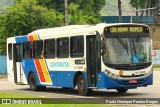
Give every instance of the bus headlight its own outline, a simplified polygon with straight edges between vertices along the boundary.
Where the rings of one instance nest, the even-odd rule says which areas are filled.
[[[105,74],[109,76],[110,77],[117,79],[121,76],[114,74],[109,71],[110,70],[105,69]]]

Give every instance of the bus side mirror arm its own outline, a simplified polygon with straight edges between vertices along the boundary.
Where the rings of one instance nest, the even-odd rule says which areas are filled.
[[[104,49],[101,50],[101,55],[103,56],[106,52],[106,50]]]
[[[104,55],[106,53],[106,49],[104,41],[101,41],[101,55]]]
[[[101,49],[104,49],[105,47],[105,45],[103,41],[101,41]]]

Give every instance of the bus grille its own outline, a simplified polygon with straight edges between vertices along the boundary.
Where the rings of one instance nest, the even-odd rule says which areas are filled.
[[[137,70],[144,69],[150,66],[151,64],[151,62],[147,62],[149,63],[144,63],[134,64],[128,65],[130,64],[108,64],[107,66],[114,69],[119,70]]]

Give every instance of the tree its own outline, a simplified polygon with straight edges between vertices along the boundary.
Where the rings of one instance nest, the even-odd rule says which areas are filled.
[[[136,8],[136,10],[139,9],[151,8],[156,7],[156,5],[160,3],[160,0],[131,0],[130,2],[131,6]],[[157,22],[157,18],[156,17],[158,16],[155,16],[156,12],[155,14],[156,10],[147,10],[146,12],[145,10],[146,16],[153,16],[155,24]],[[144,12],[145,11],[142,11],[141,16],[143,16]],[[136,17],[138,17],[138,11],[136,14]]]
[[[70,3],[69,8],[69,14],[70,24],[94,24],[99,22],[101,21],[97,18],[92,17],[94,16],[89,16],[88,14],[84,14],[83,11],[78,9],[80,7],[78,5],[74,3]]]
[[[20,35],[26,35],[34,30],[44,28],[52,27],[56,26],[60,26],[64,25],[63,20],[64,15],[58,12],[53,10],[50,10],[42,6],[39,6],[37,1],[35,0],[22,0],[18,2],[16,2],[16,4],[14,6],[7,10],[7,12],[5,15],[1,15],[1,19],[0,22],[2,26],[1,25],[2,29],[1,27],[0,32],[1,32],[0,37],[3,38],[6,42],[6,38],[9,37]],[[2,45],[0,47],[0,54],[5,54],[5,47],[4,49]],[[4,43],[4,41],[0,41],[0,44]]]
[[[122,15],[121,4],[121,0],[118,0],[118,5],[119,17],[119,23],[122,23]]]
[[[93,20],[89,18],[85,17],[83,17],[89,19],[88,24],[90,23],[94,24],[97,19],[99,20],[98,23],[100,20],[101,18],[100,11],[105,4],[105,0],[68,0],[68,4],[70,5],[71,3],[75,3],[73,4],[78,6],[78,9],[76,9],[81,11],[83,16],[87,16],[86,15],[93,18]],[[62,14],[64,14],[64,0],[37,0],[38,4],[41,6],[48,8],[50,11],[50,9],[55,10],[61,13]],[[23,1],[21,0],[15,0],[18,2]],[[72,20],[73,19],[68,19],[71,21],[69,22],[74,22],[70,20]],[[74,24],[75,23],[70,23],[70,24]],[[93,21],[94,23],[92,23]],[[70,13],[70,10],[69,11]]]
[[[69,6],[72,2],[73,3],[78,6],[78,10],[82,11],[82,14],[87,15],[100,20],[101,16],[100,15],[100,11],[105,4],[105,0],[68,0],[68,2]],[[60,12],[63,13],[64,13],[64,0],[36,0],[40,3],[38,4],[46,7],[49,9],[55,9],[55,10]],[[91,22],[93,21],[91,20],[90,20]],[[94,18],[93,20],[95,20]]]
[[[7,10],[7,13],[3,15],[0,15],[0,21],[1,25],[0,34],[0,38],[4,38],[0,42],[0,54],[5,54],[6,44],[6,38],[15,36],[20,35],[26,35],[34,30],[38,29],[51,27],[58,26],[63,26],[64,24],[64,0],[16,0],[15,5]],[[69,0],[69,12],[70,24],[94,24],[100,22],[100,14],[99,12],[104,4],[105,4],[105,0]]]
[[[130,2],[131,6],[138,9],[151,8],[156,7],[156,5],[160,3],[160,0],[131,0]],[[154,13],[154,11],[150,11],[150,16],[154,16],[155,11]],[[149,13],[149,11],[146,11],[147,16]],[[143,11],[142,14],[143,16]]]

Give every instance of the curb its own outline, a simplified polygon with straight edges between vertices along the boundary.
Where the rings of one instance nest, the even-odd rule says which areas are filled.
[[[7,78],[7,74],[0,74],[0,79],[5,78]]]

